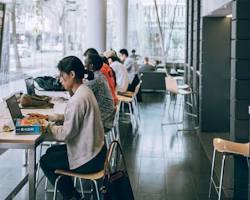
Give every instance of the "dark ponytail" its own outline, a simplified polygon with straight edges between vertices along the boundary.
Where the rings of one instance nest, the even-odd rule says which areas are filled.
[[[94,73],[92,71],[88,70],[86,70],[87,74],[87,78],[84,78],[88,80],[93,80],[94,78]]]
[[[76,72],[75,73],[75,79],[78,81],[82,81],[83,78],[90,80],[93,80],[94,76],[93,72],[86,70],[83,64],[80,59],[74,56],[69,56],[64,58],[58,63],[57,68],[60,70],[58,71],[64,72],[68,74],[72,71]],[[87,74],[87,78],[86,76]]]

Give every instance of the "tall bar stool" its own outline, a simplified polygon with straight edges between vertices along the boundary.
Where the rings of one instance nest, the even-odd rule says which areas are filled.
[[[59,170],[59,169],[54,172],[57,174],[59,174],[58,178],[56,180],[54,189],[54,193],[53,200],[56,200],[57,198],[57,188],[58,182],[61,178],[61,177],[65,176],[69,176],[74,178],[74,179],[78,178],[76,179],[82,180],[80,179],[88,180],[92,182],[93,182],[97,198],[97,200],[100,200],[99,188],[98,187],[97,181],[104,177],[104,170],[99,171],[99,172],[88,174],[81,174],[68,171],[64,170]],[[80,184],[81,188],[82,197],[84,197],[82,184]]]
[[[68,176],[73,178],[74,180],[78,179],[80,181],[80,185],[81,189],[82,197],[84,197],[84,193],[82,183],[81,185],[81,181],[82,179],[91,181],[94,185],[94,189],[96,194],[97,200],[99,200],[101,199],[100,190],[99,190],[97,181],[103,178],[104,178],[105,175],[107,175],[107,170],[117,166],[116,157],[117,159],[117,148],[121,147],[120,146],[118,141],[113,141],[109,147],[106,156],[104,167],[105,168],[99,171],[99,172],[87,174],[75,173],[70,171],[57,169],[56,171],[55,169],[55,173],[59,175],[56,180],[55,183],[53,200],[56,200],[57,196],[57,189],[59,180],[64,176]]]
[[[141,80],[137,85],[134,92],[127,92],[121,93],[117,95],[118,99],[121,103],[122,108],[124,108],[125,103],[126,104],[128,105],[130,118],[133,130],[134,133],[136,129],[139,128],[140,120],[140,107],[138,103],[136,95],[137,95],[141,86],[142,82]],[[124,112],[124,109],[121,110]]]
[[[249,167],[250,149],[249,150],[250,143],[239,143],[226,140],[219,138],[214,138],[213,140],[213,144],[214,148],[213,155],[211,171],[210,179],[209,192],[209,200],[211,196],[211,193],[212,185],[214,186],[215,190],[218,195],[218,200],[222,199],[221,198],[222,189],[223,183],[224,169],[226,156],[230,156],[239,155],[244,157],[248,160],[247,161]],[[217,185],[216,184],[213,177],[214,177],[214,166],[215,162],[216,152],[222,153],[223,155],[221,163],[221,168],[220,175],[219,186]]]
[[[169,95],[170,99],[168,109],[168,111],[170,111],[170,107],[172,103],[174,103],[173,112],[173,116],[174,114],[178,96],[182,96],[184,102],[184,96],[185,96],[189,95],[190,97],[191,102],[187,104],[191,106],[191,107],[195,106],[194,104],[193,97],[193,93],[191,89],[188,85],[184,84],[185,85],[179,85],[177,84],[177,80],[173,77],[168,75],[165,79],[166,92],[166,96],[164,104],[164,108],[162,120],[164,118],[166,110],[167,104],[167,95]],[[182,124],[183,122],[184,121],[176,122],[165,123],[162,121],[161,125],[165,125],[178,124]],[[196,115],[192,113],[186,113],[189,115],[196,117]],[[179,106],[178,114],[180,111],[181,106]]]

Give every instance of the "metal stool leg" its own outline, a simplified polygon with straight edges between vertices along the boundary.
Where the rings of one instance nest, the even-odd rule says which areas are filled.
[[[139,105],[136,105],[134,101],[130,104],[132,104],[134,119],[135,117],[136,128],[138,128],[140,123],[140,119],[138,110],[137,106]]]
[[[114,128],[114,132],[116,132],[116,138],[119,138],[116,140],[120,141],[120,137],[119,124],[119,118],[116,123]]]
[[[208,196],[210,200],[211,197],[211,192],[212,188],[213,180],[214,167],[216,154],[216,150],[214,148],[213,155],[212,163],[211,172],[210,178],[209,191],[209,195]]]
[[[179,120],[181,112],[181,108],[183,108],[184,104],[183,105],[184,97],[182,94],[180,97],[179,95],[179,100],[180,98],[179,102],[180,101],[177,117],[177,120]],[[178,98],[178,95],[177,96]],[[183,100],[182,101],[182,99],[183,99]]]
[[[42,153],[43,145],[41,144],[40,146],[39,155],[37,168],[36,173],[37,173],[36,176],[37,177],[36,182],[36,189],[38,186],[39,182],[40,168],[40,160]]]
[[[108,136],[109,135],[105,134],[105,139],[106,147],[109,148],[109,141]]]
[[[172,120],[174,122],[169,122],[167,123],[163,121],[165,116],[165,110],[162,118],[161,126],[172,125],[182,124],[182,121],[175,121],[174,116],[174,111],[173,109]],[[176,96],[173,96],[175,95],[170,93],[166,98],[168,98],[169,95],[168,111],[170,119],[171,119],[170,107],[173,101],[174,101],[174,106],[175,108],[176,100]],[[167,105],[166,106],[167,108]]]
[[[82,182],[80,178],[78,178],[79,182],[80,182],[80,186],[82,197],[83,198],[84,198],[84,194]]]
[[[53,200],[56,200],[57,196],[57,188],[58,182],[62,176],[58,176],[58,177],[55,182],[54,191]]]
[[[98,189],[97,181],[96,180],[92,180],[94,184],[96,193],[97,200],[100,200],[99,187]]]
[[[222,199],[221,198],[222,188],[223,182],[224,172],[224,168],[226,155],[224,153],[222,160],[221,170],[220,177],[219,189],[218,200]]]
[[[117,136],[115,132],[115,128],[114,126],[111,130],[111,133],[112,141],[117,140]]]
[[[74,187],[78,186],[77,185],[77,177],[74,177]]]
[[[46,192],[48,189],[48,180],[46,176],[45,181],[45,187],[44,188]]]
[[[129,110],[131,123],[132,125],[132,132],[136,131],[135,130],[135,126],[134,121],[135,123],[134,119],[134,115],[132,111],[132,108],[130,103],[128,103]]]
[[[139,105],[136,95],[134,98],[135,107],[137,108],[138,117],[139,121],[141,121],[140,110],[140,103]]]
[[[173,115],[173,120],[174,118],[174,113],[177,101],[178,95],[174,95],[174,102]]]
[[[171,93],[170,94],[170,101],[168,110],[170,113],[170,108],[171,104],[173,104],[175,100],[175,94]]]

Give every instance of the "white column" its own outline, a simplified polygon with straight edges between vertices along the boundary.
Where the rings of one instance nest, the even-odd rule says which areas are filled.
[[[120,48],[116,50],[118,50],[122,48],[126,48],[127,46],[127,42],[128,24],[128,0],[114,0],[116,1],[115,4],[116,14],[117,12],[116,24],[117,30],[116,30],[118,42],[118,48]]]
[[[86,44],[86,48],[94,48],[98,50],[98,52],[102,52],[106,50],[106,28],[107,8],[107,0],[87,0],[86,3],[86,24],[84,24],[86,27]]]

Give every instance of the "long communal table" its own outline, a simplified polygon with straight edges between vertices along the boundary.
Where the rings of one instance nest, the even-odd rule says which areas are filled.
[[[36,198],[36,190],[35,186],[36,180],[36,147],[47,138],[45,136],[41,134],[37,135],[16,135],[14,130],[11,132],[0,132],[0,149],[19,149],[28,150],[28,158],[27,173],[25,176],[16,186],[9,194],[6,198],[6,200],[14,199],[12,198],[21,190],[24,185],[28,182],[29,188],[29,200],[35,200]],[[32,113],[51,114],[55,113],[55,109],[25,109],[21,111],[24,115],[28,113]],[[66,104],[59,104],[55,106],[56,108],[56,113],[63,113],[64,108]],[[9,121],[11,116],[6,116],[6,114],[0,113],[0,122],[4,120],[6,123],[6,119],[9,117]]]

